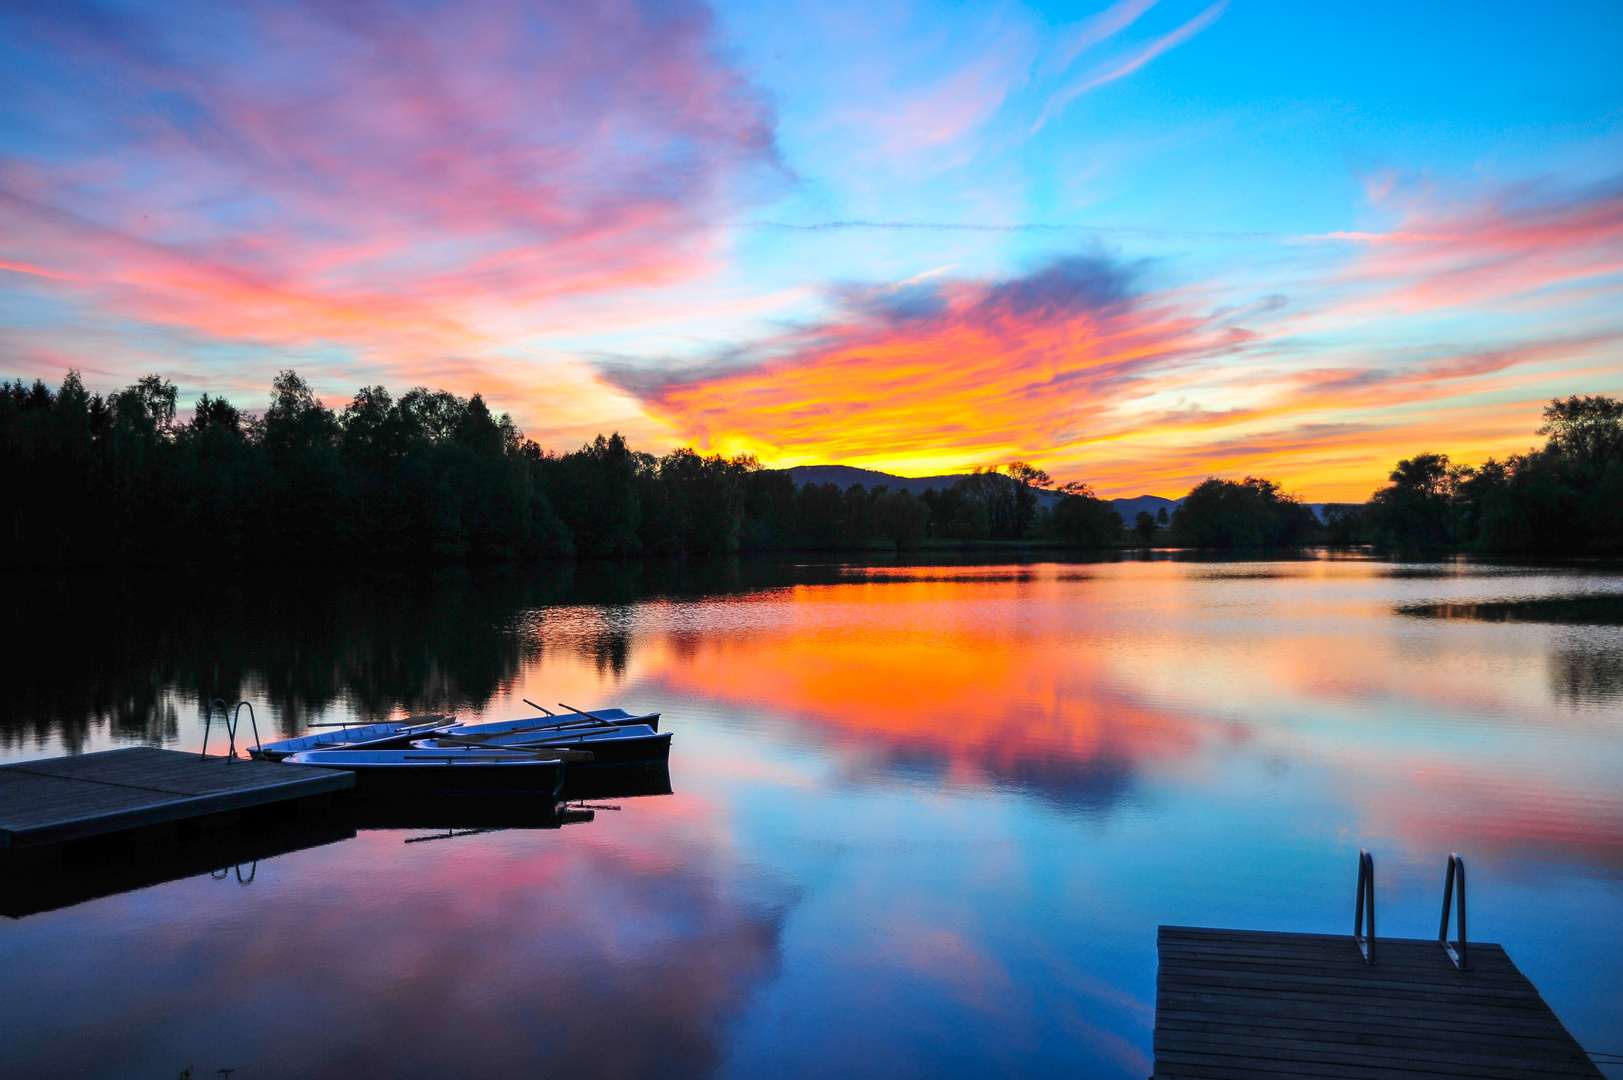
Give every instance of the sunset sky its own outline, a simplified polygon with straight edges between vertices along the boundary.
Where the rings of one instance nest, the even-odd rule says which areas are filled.
[[[294,367],[335,407],[365,383],[480,391],[542,445],[567,450],[600,431],[621,430],[640,448],[756,453],[766,465],[844,463],[922,476],[1022,457],[1107,495],[1180,494],[1206,476],[1267,475],[1310,500],[1365,499],[1398,457],[1433,449],[1470,461],[1527,449],[1549,397],[1623,391],[1623,5],[1152,0],[1068,4],[531,2],[82,3],[0,3],[0,377],[59,379],[72,366],[104,393],[150,372],[259,410],[277,370]]]

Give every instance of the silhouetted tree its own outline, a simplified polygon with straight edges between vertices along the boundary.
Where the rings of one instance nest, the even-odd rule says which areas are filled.
[[[876,535],[893,543],[898,549],[924,536],[930,515],[929,507],[907,490],[890,491],[886,490],[873,499],[872,520]]]
[[[1179,542],[1188,546],[1215,547],[1284,546],[1303,543],[1317,531],[1317,523],[1311,512],[1293,497],[1283,494],[1278,484],[1261,478],[1247,477],[1242,482],[1209,478],[1191,491],[1171,517],[1171,528]]]
[[[1059,488],[1059,495],[1048,516],[1047,525],[1050,535],[1066,543],[1083,548],[1101,548],[1111,546],[1121,533],[1123,522],[1120,513],[1109,504],[1099,499],[1087,485],[1079,482],[1070,482]]]

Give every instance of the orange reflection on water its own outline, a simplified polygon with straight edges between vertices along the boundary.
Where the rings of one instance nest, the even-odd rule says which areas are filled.
[[[1057,635],[977,623],[973,607],[962,604],[966,589],[988,598],[1033,590],[1050,591],[1056,583],[911,581],[892,584],[794,589],[792,611],[774,633],[688,639],[660,661],[650,657],[651,674],[667,689],[808,722],[847,747],[880,747],[893,756],[944,760],[952,775],[970,783],[985,777],[1066,784],[1078,771],[1103,765],[1123,771],[1144,756],[1177,756],[1192,750],[1204,726],[1192,718],[1145,704],[1112,682],[1102,654]],[[907,628],[895,625],[896,614],[906,612]],[[852,617],[852,603],[870,609]]]
[[[1581,717],[1551,695],[1536,631],[1481,631],[1394,615],[1392,599],[1417,588],[1368,564],[1160,565],[868,569],[845,585],[802,586],[705,609],[675,605],[648,623],[668,631],[640,635],[631,666],[650,692],[712,700],[730,713],[794,719],[801,737],[832,742],[847,761],[927,766],[960,783],[1013,783],[1075,807],[1103,807],[1125,794],[1138,776],[1203,787],[1217,809],[1305,798],[1332,829],[1394,839],[1416,851],[1453,847],[1623,865],[1623,806],[1608,772],[1603,719]],[[1256,765],[1276,779],[1256,788]]]

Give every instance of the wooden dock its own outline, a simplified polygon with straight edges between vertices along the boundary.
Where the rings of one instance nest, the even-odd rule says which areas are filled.
[[[1278,933],[1162,926],[1158,934],[1159,963],[1154,1034],[1154,1080],[1277,1080],[1284,1077],[1335,1077],[1347,1080],[1442,1080],[1449,1077],[1556,1080],[1563,1077],[1602,1078],[1599,1070],[1499,945],[1470,942],[1468,969],[1458,971],[1437,941],[1381,938],[1375,965],[1366,964],[1352,936]]]
[[[236,811],[353,788],[354,775],[345,771],[251,760],[236,760],[147,747],[137,747],[0,766],[0,848],[30,848]]]

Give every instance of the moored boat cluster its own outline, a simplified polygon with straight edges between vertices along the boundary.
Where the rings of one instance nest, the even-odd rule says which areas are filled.
[[[578,710],[557,714],[540,709],[546,715],[471,725],[459,723],[453,715],[429,714],[376,724],[348,726],[256,747],[249,753],[266,760],[353,771],[360,789],[385,794],[532,794],[556,797],[563,788],[565,770],[598,770],[606,767],[663,765],[668,761],[671,733],[658,731],[660,713],[631,714],[622,709]]]

